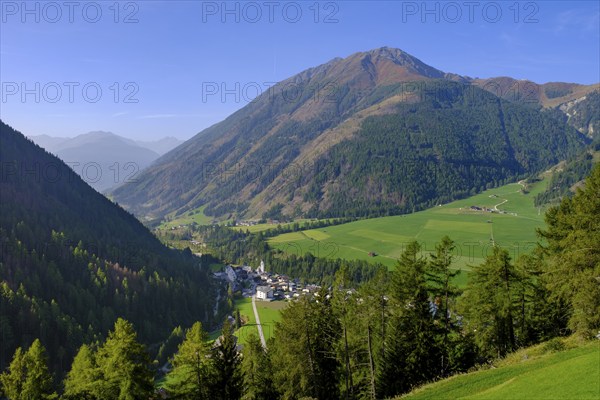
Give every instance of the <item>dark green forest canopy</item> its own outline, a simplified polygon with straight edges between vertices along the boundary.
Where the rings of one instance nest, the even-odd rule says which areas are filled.
[[[211,325],[215,293],[207,266],[202,266],[202,260],[191,254],[167,248],[133,216],[91,188],[64,163],[34,144],[9,126],[0,122],[0,239],[0,367],[4,368],[16,347],[29,345],[37,336],[48,349],[53,371],[63,371],[81,343],[89,342],[106,334],[119,315],[135,323],[143,343],[154,343],[166,339],[176,325],[190,326],[197,319]]]
[[[539,171],[581,151],[587,142],[583,136],[564,122],[554,118],[552,113],[539,111],[502,100],[482,90],[450,82],[440,81],[428,91],[424,90],[416,103],[400,103],[393,114],[366,118],[355,138],[339,143],[317,161],[314,176],[309,174],[305,181],[309,186],[307,198],[318,200],[314,212],[321,217],[342,216],[374,216],[410,212],[471,195],[488,188],[498,186]],[[335,190],[323,191],[323,184],[335,180]]]

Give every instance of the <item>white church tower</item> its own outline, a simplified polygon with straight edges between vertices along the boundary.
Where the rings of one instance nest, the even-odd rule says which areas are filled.
[[[261,260],[260,267],[259,265],[258,272],[259,274],[263,274],[265,271],[265,265],[263,260]]]

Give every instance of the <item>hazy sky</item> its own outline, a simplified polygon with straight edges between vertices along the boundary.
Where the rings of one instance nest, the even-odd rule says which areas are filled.
[[[590,84],[600,82],[600,6],[598,1],[461,1],[451,2],[373,1],[259,1],[255,2],[165,1],[62,1],[50,2],[2,0],[0,38],[1,119],[28,135],[71,136],[100,129],[136,139],[151,139],[168,136],[186,139],[226,117],[268,86],[310,67],[357,52],[384,46],[397,47],[441,70],[476,77],[510,76],[537,82],[562,81]]]

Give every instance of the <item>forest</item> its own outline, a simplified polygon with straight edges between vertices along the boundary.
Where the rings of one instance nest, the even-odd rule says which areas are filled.
[[[118,317],[123,317],[135,324],[142,341],[154,355],[176,326],[200,320],[208,327],[218,323],[213,312],[217,289],[211,280],[207,262],[188,251],[178,251],[165,246],[133,216],[91,188],[63,162],[34,144],[4,123],[0,122],[0,200],[2,207],[0,219],[0,369],[6,369],[16,348],[30,345],[37,338],[48,351],[51,372],[61,379],[81,344],[103,339]]]
[[[80,347],[62,384],[54,382],[47,366],[48,358],[39,340],[35,339],[27,349],[19,347],[15,352],[9,367],[0,377],[1,388],[10,399],[55,399],[62,388],[62,398],[105,399],[141,399],[164,398],[199,399],[369,399],[386,398],[407,392],[421,384],[464,371],[510,353],[519,348],[573,333],[583,341],[595,335],[600,327],[600,196],[600,166],[596,166],[586,180],[585,187],[546,212],[547,227],[538,231],[540,243],[536,251],[512,260],[507,250],[494,246],[483,263],[473,267],[467,287],[462,290],[453,284],[453,241],[447,236],[441,238],[433,254],[425,258],[417,241],[408,245],[391,273],[380,268],[373,277],[357,286],[351,282],[346,265],[337,270],[332,286],[293,302],[284,311],[272,337],[264,349],[257,337],[251,337],[241,353],[237,351],[232,322],[225,320],[220,338],[211,346],[202,323],[196,322],[183,332],[164,385],[156,390],[149,354],[139,342],[133,325],[120,317],[105,340],[86,343]]]
[[[488,93],[470,90],[466,87],[447,82],[441,82],[423,89],[418,103],[400,103],[393,114],[369,117],[363,123],[355,138],[343,141],[332,148],[315,163],[314,174],[302,176],[308,188],[304,196],[304,201],[315,201],[315,207],[308,213],[313,217],[371,217],[413,212],[461,198],[526,177],[558,162],[579,153],[586,141],[577,131],[555,117],[552,111],[538,111],[512,103],[502,101]],[[328,184],[336,181],[335,188]]]

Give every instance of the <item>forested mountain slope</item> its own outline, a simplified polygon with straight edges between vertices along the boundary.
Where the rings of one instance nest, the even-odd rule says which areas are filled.
[[[472,83],[470,79],[442,72],[398,49],[383,48],[356,54],[312,68],[278,84],[223,121],[207,129],[163,157],[140,175],[139,179],[114,190],[114,199],[143,219],[161,218],[172,212],[182,212],[204,205],[204,213],[217,216],[234,213],[242,217],[316,217],[354,215],[369,216],[412,211],[462,196],[536,172],[580,151],[588,140],[568,124],[553,111],[543,111],[523,103],[504,100]]]
[[[29,345],[37,336],[48,349],[56,371],[63,371],[82,342],[88,343],[106,334],[120,315],[134,323],[143,341],[149,344],[165,339],[176,325],[190,326],[196,319],[211,323],[214,291],[207,268],[200,266],[201,260],[190,253],[167,249],[136,218],[95,191],[58,158],[46,152],[9,126],[0,122],[0,254],[0,369],[4,369],[16,347]]]

